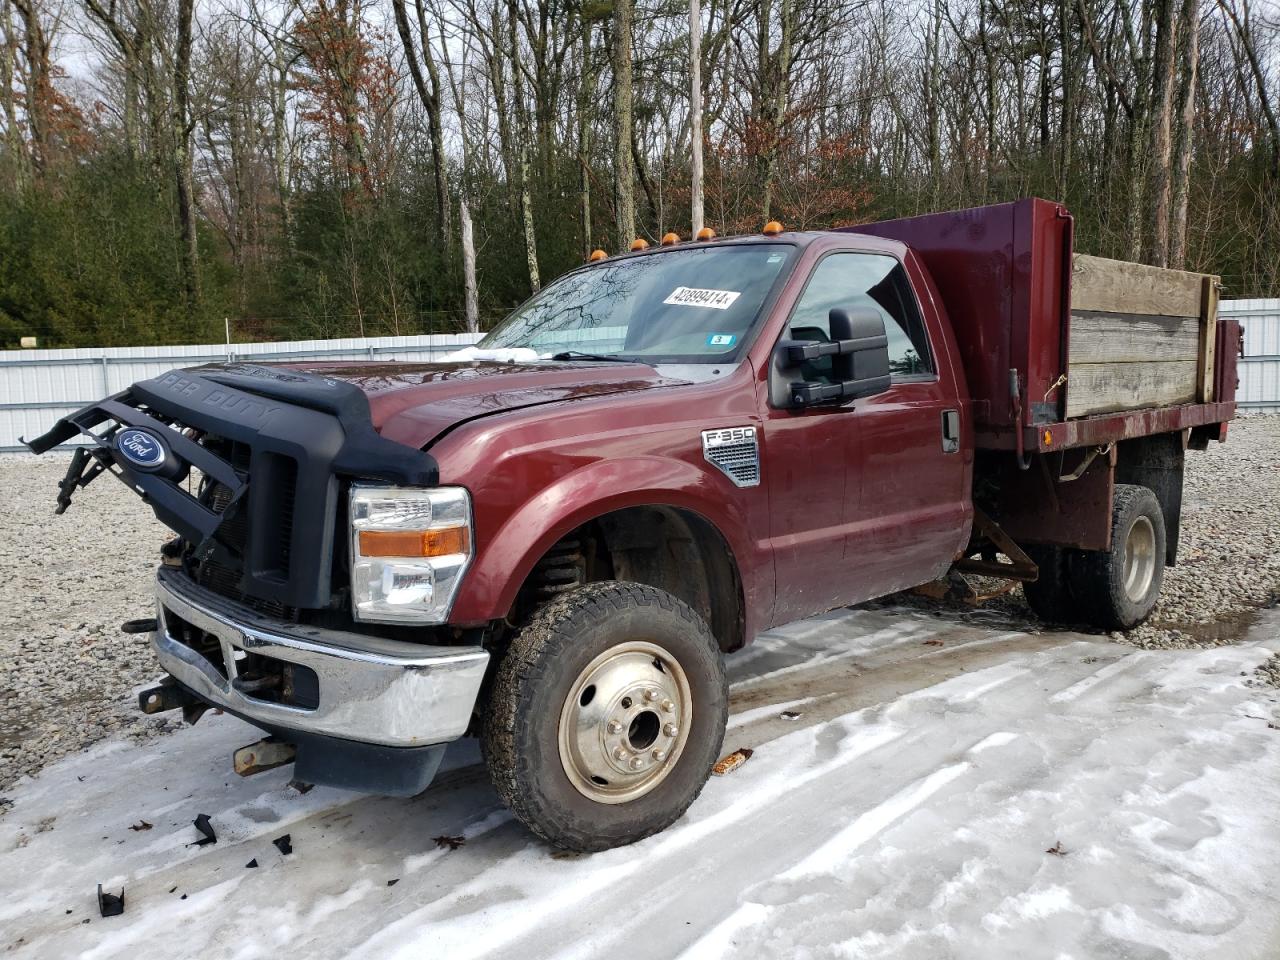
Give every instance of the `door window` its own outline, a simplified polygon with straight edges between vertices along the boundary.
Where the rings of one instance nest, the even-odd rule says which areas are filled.
[[[830,254],[818,263],[791,316],[788,336],[793,340],[830,341],[829,312],[833,308],[875,310],[882,316],[887,334],[891,376],[894,382],[933,378],[935,370],[923,322],[904,269],[899,261],[886,255],[849,252]],[[803,370],[804,379],[831,382],[831,357],[825,357],[805,363]]]

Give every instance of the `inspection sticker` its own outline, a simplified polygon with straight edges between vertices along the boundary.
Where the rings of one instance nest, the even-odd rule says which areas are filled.
[[[729,347],[735,343],[736,339],[736,335],[732,334],[714,333],[708,335],[706,341],[706,345],[710,347],[720,346]]]
[[[736,300],[740,296],[740,292],[713,289],[691,288],[681,286],[676,288],[663,302],[667,304],[701,307],[723,310],[729,308]]]

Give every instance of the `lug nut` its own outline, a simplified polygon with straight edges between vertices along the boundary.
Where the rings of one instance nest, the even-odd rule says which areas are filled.
[[[610,720],[607,726],[608,732],[614,734],[621,732],[622,728],[622,724],[616,720]]]
[[[669,723],[664,726],[664,734],[670,738],[674,738],[679,734],[679,729],[674,723]]]
[[[645,691],[644,698],[647,702],[652,702],[658,699],[659,694],[656,690],[650,689]]]
[[[630,769],[635,770],[639,770],[643,764],[641,757],[634,757],[630,760],[629,765]]]
[[[674,705],[672,701],[668,699],[662,701],[661,707],[663,711],[669,713],[673,711]]]
[[[652,754],[654,760],[661,763],[666,757],[666,752],[661,749],[655,749]]]
[[[621,761],[625,761],[628,757],[628,753],[621,747],[617,747],[613,752],[614,759]]]

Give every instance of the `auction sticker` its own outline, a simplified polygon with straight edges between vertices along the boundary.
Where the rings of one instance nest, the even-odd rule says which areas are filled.
[[[710,308],[722,310],[729,308],[736,300],[740,296],[740,292],[723,290],[698,288],[690,288],[682,286],[676,288],[663,302],[667,304]]]

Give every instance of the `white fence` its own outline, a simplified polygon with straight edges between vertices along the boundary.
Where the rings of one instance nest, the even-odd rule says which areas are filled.
[[[219,345],[85,349],[0,351],[0,453],[25,450],[18,438],[36,436],[47,430],[61,416],[142,379],[153,377],[173,368],[232,359],[261,361],[355,359],[429,360],[477,341],[478,335],[462,334]],[[1245,329],[1245,357],[1241,360],[1239,401],[1242,412],[1280,412],[1280,299],[1221,301],[1220,313],[1239,318]],[[598,335],[608,337],[613,331],[601,330]]]
[[[1240,386],[1237,397],[1241,411],[1247,413],[1280,413],[1280,299],[1244,299],[1220,302],[1220,314],[1237,318],[1241,321],[1245,334],[1245,355],[1240,362]]]
[[[430,360],[475,342],[480,335],[460,334],[240,344],[84,349],[0,351],[0,453],[26,450],[18,438],[37,436],[49,429],[59,417],[141,380],[151,378],[175,368],[233,359],[254,361],[315,360]]]

